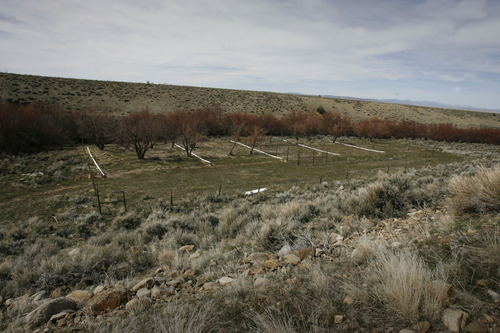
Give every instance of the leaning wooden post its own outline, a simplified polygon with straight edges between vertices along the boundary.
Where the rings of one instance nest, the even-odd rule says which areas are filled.
[[[297,152],[297,166],[301,165],[300,164],[300,148]]]
[[[288,162],[289,158],[289,145],[287,148],[286,162]]]
[[[171,190],[170,200],[171,212],[173,209],[173,194]]]
[[[99,193],[99,192],[96,188],[96,195],[98,204],[99,214],[102,214],[101,205]]]
[[[126,200],[125,193],[123,190],[122,192],[124,207],[125,212],[127,212]]]
[[[219,186],[218,197],[220,197],[221,193],[222,185],[220,184]]]

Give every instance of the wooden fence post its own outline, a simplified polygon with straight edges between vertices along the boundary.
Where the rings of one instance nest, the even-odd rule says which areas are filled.
[[[126,200],[125,193],[123,190],[122,192],[124,207],[125,212],[127,212]]]
[[[96,188],[96,195],[98,203],[99,214],[102,214],[101,204],[100,199],[99,192]]]

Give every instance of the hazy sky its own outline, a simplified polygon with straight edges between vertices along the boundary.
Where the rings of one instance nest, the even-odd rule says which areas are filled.
[[[0,0],[0,70],[16,73],[105,80],[164,83],[198,86],[373,98],[390,98],[435,101],[448,104],[500,109],[500,1],[494,0],[168,0]]]

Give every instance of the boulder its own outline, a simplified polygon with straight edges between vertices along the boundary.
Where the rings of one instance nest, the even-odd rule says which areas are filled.
[[[76,290],[65,296],[70,299],[71,299],[77,303],[78,308],[83,308],[89,299],[92,298],[93,294],[91,291],[83,290]]]
[[[151,277],[147,277],[149,278],[146,278],[137,283],[131,290],[132,292],[136,292],[140,289],[145,288],[143,287],[150,288],[154,285],[154,279]]]
[[[292,251],[292,249],[290,245],[289,244],[285,244],[280,250],[278,253],[278,255],[281,259],[282,258],[287,254],[291,253]]]
[[[244,262],[248,263],[259,264],[263,264],[265,261],[274,258],[270,254],[261,252],[254,252],[247,256],[244,260]]]
[[[231,283],[235,280],[229,277],[225,276],[226,277],[223,277],[217,280],[218,283],[223,286]]]
[[[302,260],[306,258],[313,257],[315,256],[315,248],[313,247],[306,247],[297,250],[293,252],[296,255]]]
[[[489,331],[487,327],[482,321],[476,320],[465,327],[465,332],[470,333],[485,333],[489,332]]]
[[[451,309],[447,308],[443,313],[442,317],[442,321],[446,328],[453,333],[458,333],[464,329],[468,316],[466,312],[459,310]]]
[[[65,297],[60,297],[49,301],[43,304],[36,309],[29,313],[26,317],[26,324],[30,329],[34,329],[44,324],[49,321],[52,316],[61,312],[65,310],[71,310],[75,311],[77,308],[76,302],[72,300]]]
[[[117,308],[128,300],[127,289],[119,287],[106,290],[100,293],[93,296],[87,303],[86,307],[92,312],[96,314]]]
[[[193,250],[195,246],[193,245],[185,245],[181,247],[180,246],[179,251],[180,251],[183,252],[181,251],[189,252]]]
[[[264,263],[264,266],[268,268],[268,269],[275,270],[279,267],[280,267],[280,262],[276,259],[273,258],[273,259],[266,260]]]
[[[296,265],[301,261],[300,257],[294,254],[288,254],[284,256],[284,258],[285,262],[291,265]]]
[[[421,321],[423,322],[420,322],[413,327],[413,330],[417,332],[418,333],[426,333],[429,331],[431,324],[430,326],[430,322],[426,321]]]
[[[140,289],[136,292],[136,296],[137,298],[148,297],[151,295],[151,291],[146,287]]]

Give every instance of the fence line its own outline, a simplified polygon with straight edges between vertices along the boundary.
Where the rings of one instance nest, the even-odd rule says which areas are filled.
[[[191,151],[191,155],[210,165],[211,166],[213,166],[212,162],[208,161],[209,160],[204,159],[192,152]],[[177,144],[174,144],[176,147],[185,151],[186,149],[182,147]]]
[[[271,157],[278,159],[282,161],[284,161],[284,159],[280,157],[270,154],[256,148],[253,149],[253,150],[265,155]],[[235,143],[243,146],[247,148],[251,149],[253,148],[249,146],[242,143],[231,140],[232,143]]]
[[[95,165],[99,171],[101,175],[102,178],[106,178],[106,174],[103,171],[99,166],[97,162],[93,156],[88,146],[87,145],[87,150],[89,154]]]
[[[335,153],[327,151],[312,147],[304,145],[299,143],[295,143],[287,140],[285,139],[283,139],[283,141],[289,143],[297,145],[301,147],[302,147],[313,150],[323,153],[324,153],[336,156],[341,156],[341,154],[337,153]]]
[[[365,148],[353,145],[342,143],[337,142],[335,143],[350,147],[362,150],[374,152],[381,153],[385,153],[385,151],[381,151],[372,149]]]

